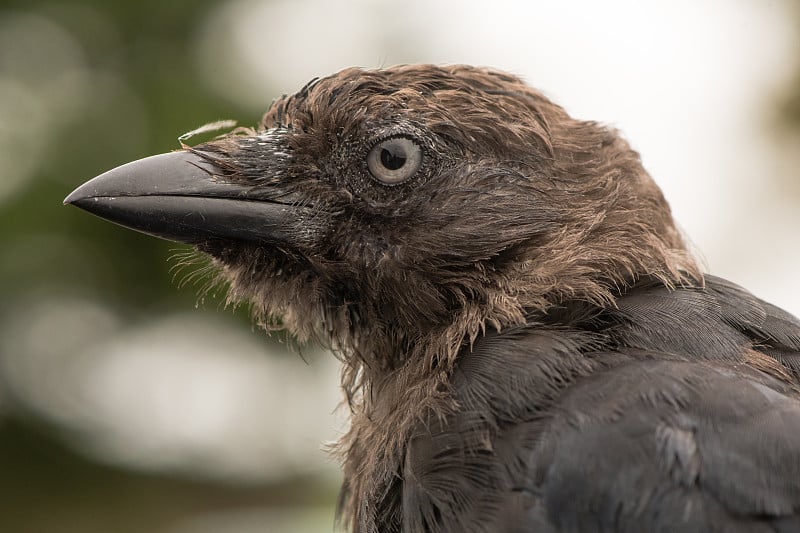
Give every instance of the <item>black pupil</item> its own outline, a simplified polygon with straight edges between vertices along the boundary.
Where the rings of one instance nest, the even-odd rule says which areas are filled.
[[[380,157],[380,161],[385,168],[389,170],[397,170],[404,166],[407,159],[405,152],[400,146],[389,146],[381,150]]]

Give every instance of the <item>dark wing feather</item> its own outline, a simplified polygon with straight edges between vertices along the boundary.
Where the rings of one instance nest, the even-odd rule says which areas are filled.
[[[737,360],[742,354],[742,347],[752,347],[787,363],[787,368],[791,370],[800,366],[800,320],[783,310],[757,298],[742,288],[722,278],[707,275],[705,288],[687,288],[671,291],[656,282],[646,282],[635,287],[618,301],[618,309],[605,313],[618,328],[611,333],[623,347],[650,349],[686,357],[726,361]]]
[[[751,379],[714,363],[652,360],[635,361],[596,375],[571,388],[558,407],[560,412],[532,454],[531,461],[535,465],[537,486],[551,520],[559,531],[771,531],[779,521],[800,529],[800,403],[757,379]]]
[[[800,408],[797,363],[800,359],[800,321],[723,279],[708,277],[706,287],[669,290],[655,282],[642,282],[618,300],[618,308],[593,312],[560,312],[558,321],[486,336],[462,357],[452,381],[459,408],[450,418],[429,424],[409,445],[402,475],[404,508],[423,511],[407,516],[406,531],[633,531],[800,531]],[[564,316],[577,317],[565,324]]]
[[[592,521],[599,517],[602,528],[611,531],[747,531],[800,530],[800,404],[795,364],[800,356],[800,321],[728,281],[709,276],[705,287],[671,291],[653,282],[632,289],[603,320],[612,325],[609,331],[619,352],[631,354],[631,361],[589,377],[568,390],[558,406],[558,415],[532,456],[550,518],[565,531],[595,530]],[[788,371],[763,372],[749,363],[755,350],[773,358]],[[557,512],[565,506],[572,512]]]

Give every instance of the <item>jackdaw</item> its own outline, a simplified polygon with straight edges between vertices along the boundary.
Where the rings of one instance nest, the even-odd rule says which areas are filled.
[[[345,476],[339,508],[342,525],[357,532],[557,532],[800,531],[800,320],[728,281],[701,272],[674,223],[668,204],[632,149],[617,132],[595,122],[577,120],[516,77],[486,68],[422,65],[372,70],[349,69],[311,82],[295,94],[276,99],[257,128],[240,128],[210,142],[120,166],[81,186],[64,201],[135,230],[195,246],[214,261],[233,301],[250,303],[255,319],[266,329],[285,328],[297,338],[327,345],[343,362],[342,383],[351,415],[350,429],[337,445]]]

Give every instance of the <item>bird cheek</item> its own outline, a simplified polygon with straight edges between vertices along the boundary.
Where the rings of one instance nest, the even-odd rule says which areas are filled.
[[[347,237],[341,249],[342,259],[347,263],[351,265],[357,265],[367,271],[373,272],[377,269],[383,269],[387,264],[393,260],[392,246],[388,244],[384,237],[366,233],[360,233]]]

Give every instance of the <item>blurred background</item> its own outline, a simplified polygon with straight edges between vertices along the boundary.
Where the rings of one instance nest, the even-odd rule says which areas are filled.
[[[621,129],[643,158],[711,272],[728,277],[760,296],[800,315],[800,2],[748,0],[558,2],[497,0],[493,2],[325,0],[137,0],[0,0],[0,531],[33,533],[112,532],[184,533],[331,532],[339,469],[322,448],[342,432],[346,413],[338,412],[337,365],[331,356],[312,350],[289,353],[281,339],[253,329],[244,310],[225,309],[218,294],[198,298],[203,268],[180,266],[183,248],[118,228],[60,202],[78,184],[120,163],[178,148],[178,136],[204,123],[227,118],[254,125],[275,96],[296,90],[311,78],[353,65],[372,67],[406,62],[467,63],[494,66],[519,74],[581,118],[602,120]]]

